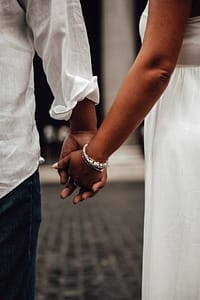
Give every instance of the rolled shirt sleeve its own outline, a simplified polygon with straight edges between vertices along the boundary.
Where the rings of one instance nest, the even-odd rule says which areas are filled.
[[[81,6],[79,0],[24,0],[27,23],[32,37],[35,50],[42,59],[45,73],[55,99],[54,100],[50,110],[50,114],[53,118],[61,120],[69,120],[73,109],[79,101],[88,98],[96,104],[99,102],[99,93],[97,77],[92,75],[91,58],[87,34],[82,14]]]

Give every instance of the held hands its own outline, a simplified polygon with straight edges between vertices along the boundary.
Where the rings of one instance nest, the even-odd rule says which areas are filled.
[[[70,132],[69,136],[64,140],[60,156],[60,161],[53,166],[57,169],[60,176],[60,183],[65,186],[61,193],[61,198],[66,198],[74,192],[77,188],[77,184],[82,187],[79,190],[78,194],[74,197],[73,202],[75,205],[81,201],[94,196],[100,188],[101,188],[106,184],[107,174],[106,170],[101,173],[97,171],[93,170],[86,165],[82,158],[81,151],[75,151],[82,149],[84,144],[89,142],[96,132],[95,130],[85,130],[83,131],[78,131]]]
[[[70,133],[65,139],[63,143],[60,155],[60,159],[62,159],[67,156],[72,152],[77,150],[81,150],[82,149],[84,144],[89,142],[92,138],[96,132],[96,130],[84,130],[80,131],[70,131]],[[60,177],[60,183],[65,185],[68,180],[69,176],[67,171],[65,169],[61,170],[58,170]]]
[[[76,187],[80,187],[79,193],[73,198],[73,203],[77,205],[80,201],[85,200],[95,195],[98,191],[100,189],[104,186],[106,182],[107,176],[106,169],[102,172],[97,171],[90,168],[85,162],[82,157],[82,149],[71,153],[70,155],[66,156],[58,162],[57,167],[58,171],[66,171],[70,179],[65,182],[65,187],[61,193],[61,197],[64,198],[68,197],[75,189]]]

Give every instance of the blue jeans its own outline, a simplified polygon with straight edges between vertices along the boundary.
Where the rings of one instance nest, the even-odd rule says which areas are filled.
[[[36,250],[39,228],[41,220],[41,203],[39,179],[38,170],[33,175],[4,197],[0,199],[0,300],[33,300],[35,291],[35,272]]]

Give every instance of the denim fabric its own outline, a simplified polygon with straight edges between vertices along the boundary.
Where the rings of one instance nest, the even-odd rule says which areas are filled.
[[[4,197],[0,199],[0,300],[34,300],[35,280],[35,272],[36,250],[39,228],[41,220],[41,203],[39,179],[38,170],[32,176],[27,179],[15,189]]]

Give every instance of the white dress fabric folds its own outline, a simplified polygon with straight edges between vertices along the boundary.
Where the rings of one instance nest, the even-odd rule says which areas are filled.
[[[189,18],[182,47],[177,66],[172,76],[167,89],[148,115],[145,121],[145,156],[146,171],[145,204],[144,242],[143,263],[143,275],[142,300],[200,300],[200,17]],[[141,18],[140,27],[141,36],[143,37],[146,25],[148,8],[147,6]]]

